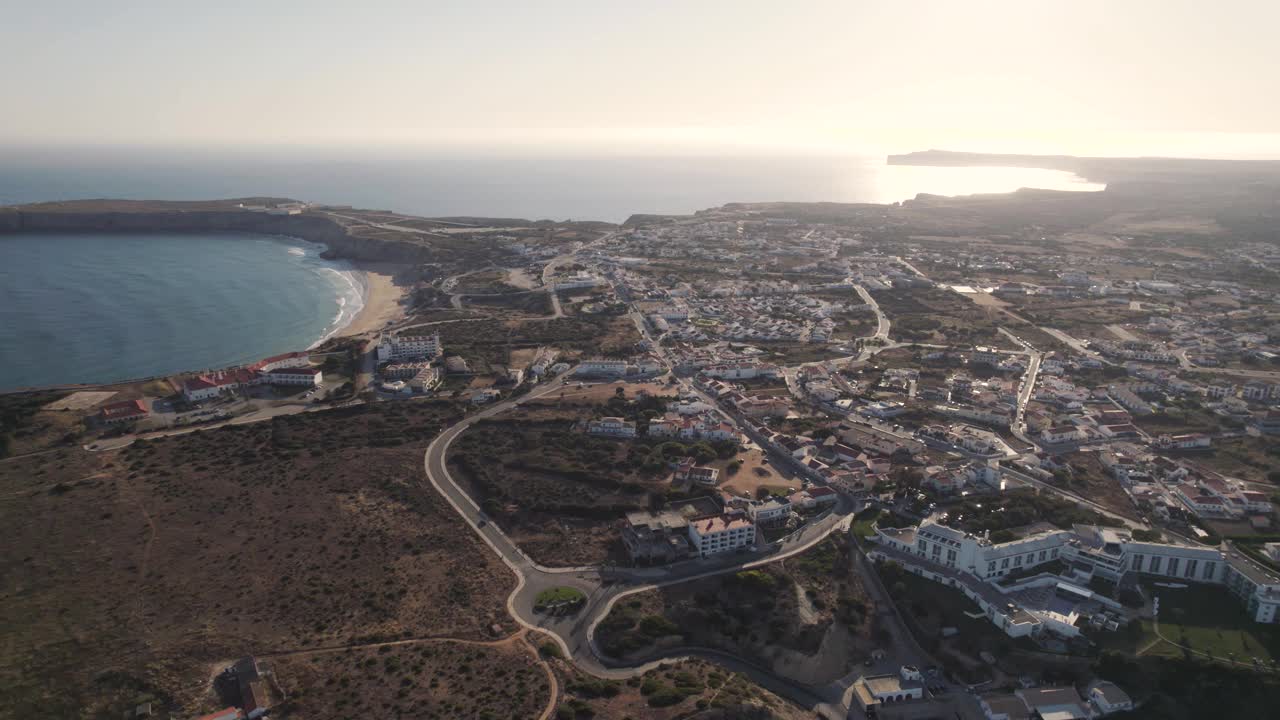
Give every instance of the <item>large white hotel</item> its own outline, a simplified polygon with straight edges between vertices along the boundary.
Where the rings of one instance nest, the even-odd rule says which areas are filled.
[[[379,363],[394,360],[432,360],[440,356],[443,352],[443,347],[439,334],[419,335],[392,333],[384,333],[380,338],[377,348],[377,359]]]
[[[1125,612],[1117,603],[1085,589],[1091,577],[1097,576],[1118,583],[1130,573],[1164,582],[1221,584],[1242,601],[1249,615],[1258,623],[1280,622],[1280,576],[1241,554],[1229,545],[1222,548],[1196,545],[1138,541],[1125,529],[1078,525],[1071,530],[1047,529],[1010,542],[993,543],[986,537],[951,528],[928,518],[918,526],[896,529],[876,528],[871,558],[894,561],[915,574],[958,588],[977,603],[990,620],[1011,636],[1037,635],[1047,630],[1068,638],[1079,634],[1079,601],[1118,617]],[[1033,572],[1037,567],[1060,560],[1068,568],[1060,575]],[[1019,579],[1012,581],[1005,577],[1016,574]]]

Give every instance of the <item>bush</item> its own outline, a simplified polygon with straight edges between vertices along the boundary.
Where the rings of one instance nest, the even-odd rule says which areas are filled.
[[[678,689],[665,686],[662,687],[648,696],[648,703],[650,707],[668,707],[678,704],[688,697]]]
[[[667,618],[659,615],[648,615],[641,619],[639,626],[640,632],[644,635],[650,638],[681,634],[680,629],[677,625]]]

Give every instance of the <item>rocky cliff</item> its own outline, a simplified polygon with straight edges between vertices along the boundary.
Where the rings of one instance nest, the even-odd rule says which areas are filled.
[[[142,210],[88,210],[71,207],[41,206],[19,206],[0,209],[0,233],[27,232],[189,232],[226,231],[284,235],[326,245],[325,257],[357,260],[411,263],[426,262],[432,260],[432,250],[429,244],[411,239],[383,239],[354,235],[339,223],[324,214],[312,212],[288,216],[249,211],[228,207],[224,209],[165,209],[164,203],[152,203]]]

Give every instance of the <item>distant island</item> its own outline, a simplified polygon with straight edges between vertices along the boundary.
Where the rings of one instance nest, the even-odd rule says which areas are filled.
[[[1235,180],[1267,179],[1280,184],[1280,161],[1152,157],[1081,157],[1066,155],[1049,155],[966,152],[931,149],[904,154],[889,155],[886,162],[891,165],[954,167],[1008,167],[1044,169],[1071,172],[1091,181],[1104,183],[1150,181],[1154,180],[1190,182],[1210,178],[1218,180],[1228,176]]]

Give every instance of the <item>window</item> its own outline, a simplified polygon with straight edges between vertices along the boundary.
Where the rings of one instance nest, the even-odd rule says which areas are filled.
[[[1026,557],[1026,563],[1029,565],[1034,564],[1035,560],[1034,553],[1028,553]]]
[[[1167,574],[1171,576],[1175,576],[1177,575],[1180,562],[1180,558],[1174,557],[1169,559]]]
[[[1046,560],[1047,550],[1040,550],[1038,557],[1038,561],[1043,562]]]
[[[1002,560],[1001,567],[1002,569],[1006,569],[1008,568],[1010,564],[1010,559],[1006,558]]]
[[[1135,554],[1132,559],[1131,563],[1131,567],[1133,570],[1141,572],[1143,570],[1143,566],[1144,556],[1141,554]]]
[[[1198,560],[1194,559],[1189,559],[1186,564],[1185,577],[1188,578],[1194,578],[1198,563]]]
[[[1159,573],[1161,569],[1162,559],[1160,556],[1155,556],[1151,558],[1149,566],[1149,572],[1154,573]]]
[[[957,555],[956,551],[953,549],[949,549],[947,552],[947,558],[948,562],[953,563],[955,562]]]
[[[1023,557],[1020,555],[1014,558],[1014,563],[1015,567],[1020,567],[1023,563]]]
[[[917,547],[922,551],[927,550],[927,542],[923,539],[919,539],[917,543]]]
[[[1057,548],[1053,548],[1051,553],[1051,557],[1056,559],[1059,555],[1059,549]]]
[[[988,564],[988,569],[987,567],[988,572],[992,572],[996,570],[997,563],[994,561],[990,561]]]
[[[1216,563],[1210,561],[1205,563],[1202,576],[1203,579],[1212,579],[1216,570]]]

